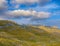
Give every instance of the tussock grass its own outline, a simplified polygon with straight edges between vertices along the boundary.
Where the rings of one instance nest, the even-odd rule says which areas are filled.
[[[39,26],[40,27],[31,26],[19,25],[13,22],[5,20],[0,20],[0,46],[60,46],[60,38],[59,33],[60,35],[60,30],[56,28],[51,27]]]

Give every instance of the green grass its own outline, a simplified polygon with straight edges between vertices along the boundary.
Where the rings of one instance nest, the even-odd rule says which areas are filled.
[[[48,27],[50,29],[48,30],[47,28],[48,31],[44,30],[44,28],[46,29],[46,27],[43,28],[34,27],[30,26],[23,25],[19,25],[13,22],[5,20],[0,20],[0,46],[60,46],[60,37],[55,34],[55,36],[53,33],[47,32],[50,31],[52,28]],[[58,29],[55,30],[60,31]]]

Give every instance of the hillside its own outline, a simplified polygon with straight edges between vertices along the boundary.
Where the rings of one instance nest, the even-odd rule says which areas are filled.
[[[43,26],[38,26],[40,27],[34,26],[29,26],[23,25],[19,25],[14,22],[6,20],[0,20],[0,46],[60,46],[60,35],[59,37],[60,33],[60,30],[56,28]]]

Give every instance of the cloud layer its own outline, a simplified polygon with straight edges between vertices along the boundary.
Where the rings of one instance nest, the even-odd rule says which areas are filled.
[[[22,16],[26,18],[27,17],[37,18],[38,20],[38,18],[42,19],[45,18],[49,18],[51,13],[47,12],[39,12],[32,10],[16,10],[7,12],[6,11],[6,15],[12,16],[13,18],[18,17],[22,17]]]
[[[0,11],[3,11],[7,9],[5,8],[9,7],[7,5],[7,1],[5,0],[0,0]]]
[[[56,24],[54,24],[54,23],[58,23],[57,25],[60,23],[58,21],[52,22],[52,20],[54,21],[54,20],[59,19],[60,20],[60,16],[59,15],[60,15],[60,5],[59,6],[60,3],[59,0],[0,0],[0,20],[5,20],[5,19],[8,19],[9,20],[10,19],[10,20],[15,20],[16,22],[18,21],[19,23],[25,23],[25,24],[28,24],[28,23],[33,23],[33,24],[36,24],[37,23],[38,24],[38,23],[41,23],[41,24],[47,24],[48,25],[50,24],[50,25],[53,25],[54,24],[55,26]],[[46,20],[48,20],[47,22]],[[30,21],[33,20],[33,21]],[[49,20],[49,19],[51,19]],[[42,19],[43,19],[43,20]],[[51,21],[50,20],[51,20]],[[52,24],[53,23],[53,24]]]
[[[38,5],[36,6],[40,5],[38,6],[43,6],[52,1],[53,0],[11,0],[10,2],[12,5],[19,6],[23,4],[23,5],[27,6],[31,6],[34,5],[32,6]]]
[[[37,12],[37,11],[30,9],[32,10],[28,9],[30,10],[19,10],[21,9],[17,10],[11,10],[13,11],[7,10],[8,8],[7,2],[9,1],[5,0],[0,0],[0,9],[1,13],[0,11],[0,17],[5,18],[15,18],[19,17],[28,18],[28,17],[34,19],[40,19],[49,18],[51,13],[42,11],[41,12]],[[31,3],[30,4],[34,3],[38,3],[41,2],[39,3],[44,2],[44,1],[40,0],[29,0],[31,1],[27,0],[10,0],[12,4],[19,4],[24,3],[22,4],[29,3],[27,4]],[[46,2],[50,1],[49,0],[45,0],[45,1]]]
[[[16,2],[17,3],[21,4],[22,3],[39,3],[50,2],[52,0],[13,0],[12,3]]]

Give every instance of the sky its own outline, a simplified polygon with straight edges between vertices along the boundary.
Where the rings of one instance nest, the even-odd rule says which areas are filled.
[[[0,20],[9,20],[17,22],[19,24],[26,24],[39,25],[43,25],[52,26],[56,26],[60,27],[60,0],[0,0]]]

